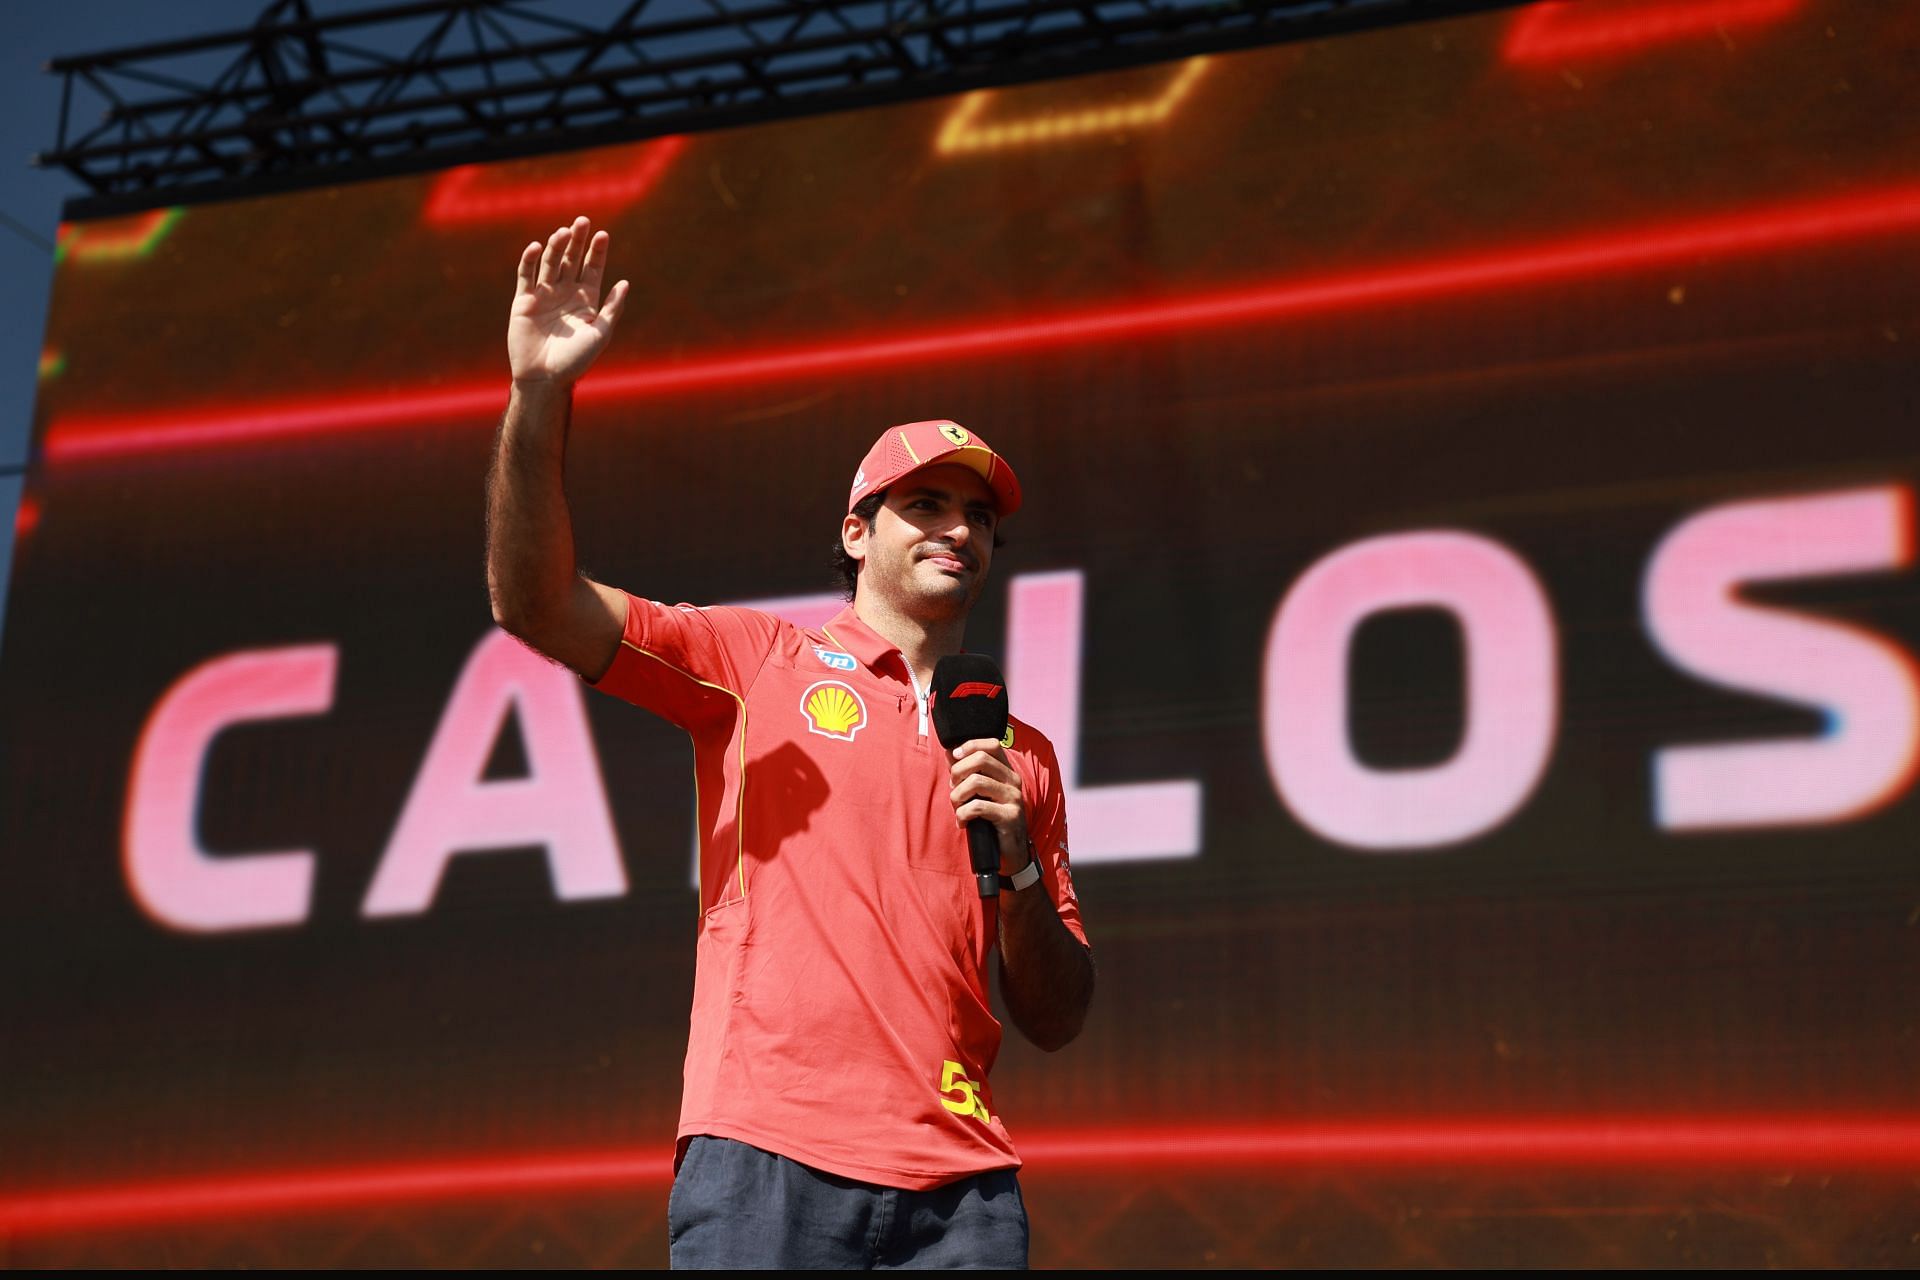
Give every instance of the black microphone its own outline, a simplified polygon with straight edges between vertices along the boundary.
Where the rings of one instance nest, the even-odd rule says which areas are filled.
[[[1008,727],[1008,700],[1004,681],[996,662],[984,655],[962,654],[939,658],[931,681],[932,717],[936,734],[948,751],[974,739],[1003,739]],[[975,817],[966,824],[971,864],[981,898],[996,898],[999,890],[998,868],[1000,859],[997,834],[989,820]]]

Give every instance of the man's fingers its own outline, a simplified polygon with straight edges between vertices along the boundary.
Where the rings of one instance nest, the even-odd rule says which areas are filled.
[[[605,230],[594,232],[589,242],[581,273],[581,285],[590,290],[597,290],[602,282],[609,254],[610,236]]]
[[[567,288],[578,282],[589,246],[591,235],[590,222],[585,216],[577,217],[569,229],[568,243],[555,282],[560,288]]]
[[[991,779],[996,783],[1015,790],[1019,788],[1019,775],[1007,766],[988,757],[970,757],[969,762],[977,759],[980,763],[959,762],[951,772],[951,779],[956,786],[965,780],[976,777]]]
[[[955,809],[958,826],[964,827],[973,819],[982,819],[997,827],[1012,823],[1018,815],[1017,809],[1010,804],[996,803],[986,798],[973,798]]]
[[[518,262],[516,276],[516,294],[522,294],[530,291],[535,286],[542,245],[536,241],[530,243],[523,251]]]
[[[978,799],[998,805],[1011,805],[1021,796],[1017,784],[983,774],[973,774],[957,782],[951,792],[952,802],[961,807],[971,800]]]
[[[616,282],[598,313],[597,324],[604,331],[610,331],[617,323],[623,311],[629,292],[629,282],[624,279]]]
[[[955,749],[957,753],[964,753],[951,765],[950,774],[956,781],[965,776],[981,773],[1017,783],[1019,776],[997,741],[988,739],[970,741]]]
[[[556,230],[549,238],[541,256],[537,278],[537,283],[543,285],[553,285],[557,277],[570,234],[569,230],[563,227]]]

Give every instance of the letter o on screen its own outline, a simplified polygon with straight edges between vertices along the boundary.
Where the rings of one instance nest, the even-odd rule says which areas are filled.
[[[1282,801],[1303,825],[1332,842],[1371,851],[1428,849],[1465,841],[1496,827],[1523,804],[1543,773],[1557,729],[1557,647],[1553,619],[1545,593],[1525,562],[1490,538],[1454,531],[1421,531],[1375,537],[1337,549],[1306,571],[1281,602],[1268,636],[1263,665],[1262,732],[1269,773]],[[1347,724],[1349,657],[1354,631],[1372,614],[1411,607],[1439,607],[1454,615],[1464,633],[1466,730],[1457,753],[1437,766],[1376,770],[1356,759]]]

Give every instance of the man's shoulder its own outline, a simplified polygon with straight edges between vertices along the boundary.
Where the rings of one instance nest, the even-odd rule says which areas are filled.
[[[859,662],[821,625],[791,618],[762,606],[720,604],[702,606],[682,605],[677,607],[706,615],[717,631],[751,635],[763,647],[761,651],[778,665],[798,671],[818,668],[825,674],[850,673],[859,669]]]
[[[807,642],[804,629],[768,609],[750,605],[675,603],[649,599],[642,608],[651,611],[648,629],[658,628],[658,637],[677,637],[674,643],[690,658],[705,655],[727,664],[724,682],[737,693],[744,693],[768,660],[779,654],[793,654]]]
[[[774,612],[756,606],[720,603],[716,604],[670,603],[663,601],[651,601],[654,605],[687,614],[701,616],[717,628],[749,630],[779,638],[817,636],[818,630],[803,627]]]

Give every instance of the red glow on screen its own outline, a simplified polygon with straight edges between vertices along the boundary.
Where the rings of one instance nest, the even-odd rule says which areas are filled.
[[[182,1221],[221,1221],[250,1215],[313,1211],[374,1204],[472,1199],[500,1195],[658,1185],[670,1182],[673,1173],[671,1153],[653,1149],[568,1154],[521,1154],[458,1160],[301,1171],[264,1172],[217,1178],[126,1184],[0,1198],[0,1234],[43,1234]]]
[[[518,221],[542,212],[563,218],[582,208],[602,210],[602,216],[631,205],[643,198],[686,144],[685,137],[667,136],[628,153],[629,163],[622,170],[558,179],[518,182],[489,175],[492,166],[477,164],[449,168],[432,186],[422,217],[427,224],[442,227],[492,221]]]
[[[604,368],[580,384],[581,403],[618,402],[742,383],[819,377],[861,370],[1040,351],[1090,342],[1160,336],[1211,326],[1257,323],[1391,303],[1454,297],[1704,259],[1812,246],[1920,227],[1920,185],[1909,185],[1787,202],[1661,224],[1643,224],[1548,240],[1151,300],[1122,300],[1052,313],[982,320],[906,333],[840,335],[823,341],[693,357],[677,363]],[[489,423],[503,408],[506,390],[500,379],[410,392],[388,390],[152,412],[72,415],[52,423],[45,439],[45,457],[54,464],[169,450],[220,447],[315,434],[457,422]]]
[[[505,407],[505,388],[494,380],[458,388],[408,392],[368,392],[295,398],[236,405],[206,405],[194,410],[157,414],[75,415],[48,428],[45,456],[53,462],[181,449],[215,448],[304,435],[406,426],[496,415]]]
[[[40,505],[37,500],[29,496],[23,496],[17,507],[14,532],[16,542],[28,536],[38,524],[40,517]]]
[[[1583,0],[1579,4],[1552,0],[1528,8],[1513,22],[1502,55],[1510,63],[1529,63],[1576,54],[1630,53],[1655,44],[1711,33],[1727,27],[1759,25],[1784,19],[1800,8],[1804,0],[1614,0]]]
[[[1216,1124],[1106,1131],[1030,1132],[1019,1138],[1021,1156],[1035,1169],[1087,1171],[1151,1168],[1200,1172],[1223,1168],[1310,1172],[1327,1168],[1398,1168],[1617,1169],[1639,1171],[1680,1167],[1787,1169],[1883,1169],[1920,1167],[1920,1118],[1901,1116],[1756,1116],[1699,1118],[1667,1117],[1492,1118],[1411,1122],[1392,1120],[1294,1124]]]
[[[1783,1171],[1920,1170],[1920,1116],[1836,1116],[1500,1118],[1419,1121],[1383,1120],[1284,1124],[1269,1122],[1027,1132],[1018,1143],[1031,1175],[1136,1171],[1306,1175],[1329,1169],[1648,1170],[1695,1168]],[[10,1195],[0,1199],[0,1235],[39,1235],[186,1221],[211,1221],[411,1202],[447,1202],[510,1195],[666,1186],[674,1176],[669,1152],[651,1147],[597,1152],[528,1154],[125,1184]]]

